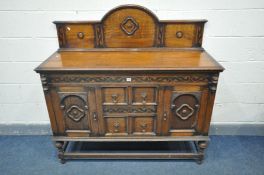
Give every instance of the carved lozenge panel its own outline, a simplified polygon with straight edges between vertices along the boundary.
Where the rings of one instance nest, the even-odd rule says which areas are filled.
[[[171,114],[172,112],[171,120],[171,124],[170,129],[174,130],[177,129],[192,129],[196,127],[197,123],[197,119],[200,102],[200,98],[201,94],[200,92],[187,93],[189,92],[183,93],[173,92],[173,94],[171,100]]]
[[[88,123],[88,110],[87,97],[87,93],[83,92],[75,93],[61,92],[57,93],[59,94],[61,100],[60,105],[60,107],[63,112],[65,126],[66,130],[88,130],[89,128]]]

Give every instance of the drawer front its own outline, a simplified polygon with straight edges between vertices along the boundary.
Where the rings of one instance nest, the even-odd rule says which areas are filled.
[[[196,33],[196,26],[192,24],[176,24],[178,25],[171,24],[167,24],[165,30],[166,30],[165,39],[165,43],[166,47],[192,47],[195,40]]]
[[[111,87],[111,86],[100,87],[102,101],[101,105],[102,109],[102,114],[104,122],[102,128],[104,128],[104,132],[103,135],[108,136],[133,135],[156,135],[156,118],[158,110],[157,106],[158,100],[158,87],[156,86],[145,85],[135,86],[127,85]]]
[[[132,134],[135,135],[157,135],[155,134],[156,126],[156,116],[135,116],[137,117],[132,117]]]
[[[128,122],[127,117],[120,117],[114,116],[108,117],[110,116],[104,116],[105,127],[106,133],[105,135],[107,136],[122,135],[128,135]]]
[[[68,24],[64,27],[66,38],[66,47],[73,48],[93,48],[94,46],[94,45],[93,26],[91,25],[85,24],[87,25],[81,24]]]
[[[103,104],[106,105],[126,105],[128,102],[127,87],[104,87],[103,89],[102,87],[102,92]]]
[[[135,104],[148,105],[152,105],[156,104],[157,100],[157,88],[155,87],[133,87],[132,90],[132,103]]]

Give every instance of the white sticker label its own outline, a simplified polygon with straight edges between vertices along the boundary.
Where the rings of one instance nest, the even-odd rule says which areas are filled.
[[[130,78],[126,78],[127,83],[128,82],[131,82],[133,80]]]

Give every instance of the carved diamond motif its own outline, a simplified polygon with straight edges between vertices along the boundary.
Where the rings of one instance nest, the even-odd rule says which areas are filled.
[[[81,120],[84,116],[85,114],[84,110],[79,107],[75,105],[71,106],[66,112],[67,116],[73,120],[77,122]]]
[[[182,104],[176,111],[176,115],[182,119],[182,120],[186,120],[191,116],[193,115],[194,111],[194,109],[190,106],[187,104]]]
[[[122,23],[120,25],[121,29],[123,30],[125,34],[129,35],[133,35],[136,31],[137,29],[138,31],[139,26],[137,22],[136,22],[134,18],[130,17],[126,17]]]

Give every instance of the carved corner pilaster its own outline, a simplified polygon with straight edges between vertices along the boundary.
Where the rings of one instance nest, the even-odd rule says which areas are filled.
[[[209,82],[208,84],[209,86],[209,90],[214,93],[215,93],[217,88],[218,78],[219,77],[218,74],[213,75],[209,76],[209,80],[208,78]]]
[[[202,46],[203,32],[204,24],[197,24],[196,27],[196,35],[195,40],[194,47],[201,47]]]
[[[94,24],[94,30],[95,38],[94,43],[95,47],[99,48],[103,48],[104,46],[104,41],[103,28],[101,24]]]
[[[157,35],[157,47],[164,47],[164,37],[165,25],[160,23],[158,26]]]
[[[66,40],[65,29],[65,25],[58,24],[57,27],[57,31],[59,43],[60,48],[61,47],[65,47],[66,45]]]
[[[49,89],[48,85],[47,76],[43,74],[40,75],[41,80],[44,93],[47,93]]]

